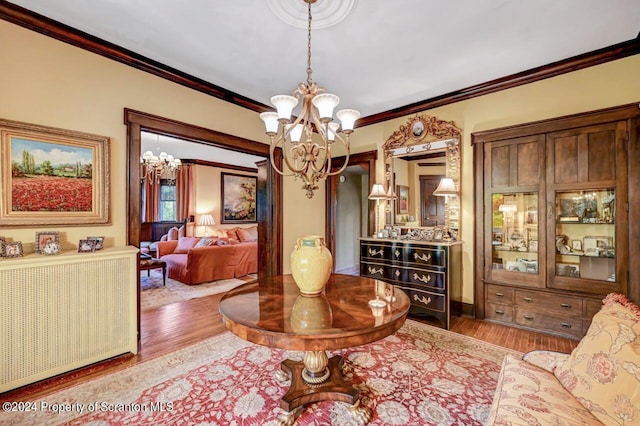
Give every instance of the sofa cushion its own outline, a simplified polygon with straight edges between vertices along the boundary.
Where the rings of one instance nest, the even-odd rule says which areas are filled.
[[[215,244],[218,239],[219,238],[213,237],[203,237],[192,247],[196,248],[203,247],[207,247]]]
[[[179,254],[186,253],[192,248],[196,245],[200,238],[192,237],[185,237],[179,239],[176,248],[175,248],[173,253]]]
[[[552,373],[523,360],[508,355],[504,358],[487,425],[597,425],[602,424],[563,387]]]
[[[555,369],[555,374],[564,387],[568,390],[605,425],[640,424],[640,309],[622,295],[613,293],[605,297],[603,307],[593,318],[587,333],[565,362]]]
[[[186,237],[186,227],[187,226],[183,225],[179,228],[178,229],[178,239]]]

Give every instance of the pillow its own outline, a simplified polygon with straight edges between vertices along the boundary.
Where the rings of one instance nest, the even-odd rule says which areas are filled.
[[[242,228],[238,228],[236,232],[238,236],[239,241],[244,242],[251,241],[255,241],[251,233],[249,230]]]
[[[195,245],[194,248],[203,247],[207,247],[215,244],[217,240],[217,238],[206,237],[202,237]]]
[[[225,231],[227,235],[226,236],[230,239],[238,240],[240,239],[238,235],[237,234],[237,229],[240,229],[236,227],[237,228],[227,229]]]
[[[229,243],[228,238],[227,240],[220,238],[215,243],[216,245],[221,246],[228,245]]]
[[[178,240],[178,228],[176,227],[172,227],[167,233],[167,240],[171,241],[174,240]]]
[[[186,237],[186,227],[187,226],[183,225],[179,228],[178,229],[178,239],[185,237]]]
[[[187,253],[189,249],[193,248],[195,244],[199,241],[199,238],[191,237],[183,237],[185,238],[180,238],[176,247],[173,252],[174,253],[178,254]]]
[[[246,229],[251,234],[253,242],[258,240],[258,230],[257,226],[254,226]]]
[[[640,357],[640,309],[621,294],[611,293],[604,299],[602,308],[594,317],[587,333],[565,362],[557,366],[554,373],[564,387],[574,396],[605,425],[640,424]]]

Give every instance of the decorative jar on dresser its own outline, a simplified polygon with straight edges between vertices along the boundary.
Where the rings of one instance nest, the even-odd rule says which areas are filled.
[[[449,330],[452,299],[459,302],[461,298],[461,254],[462,242],[450,242],[365,238],[360,238],[360,275],[389,282],[407,293],[411,301],[410,314],[432,316],[441,321],[445,328]]]

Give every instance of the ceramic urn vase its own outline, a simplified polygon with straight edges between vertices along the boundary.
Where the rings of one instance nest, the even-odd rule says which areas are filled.
[[[319,294],[323,291],[324,287],[330,276],[333,263],[332,256],[329,250],[325,247],[323,237],[312,235],[298,238],[297,243],[291,255],[291,270],[293,277],[303,296],[314,296]]]

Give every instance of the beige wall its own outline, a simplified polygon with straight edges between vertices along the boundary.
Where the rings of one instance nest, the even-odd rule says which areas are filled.
[[[471,140],[471,133],[480,131],[578,113],[640,101],[640,55],[630,57],[500,92],[422,112],[447,121],[452,121],[463,130],[461,184],[461,225],[463,245],[463,302],[473,303],[473,272],[474,264],[473,241],[474,222],[473,189],[474,181]],[[369,126],[361,135],[360,128],[354,134],[352,151],[357,152],[371,149],[372,141],[380,149],[385,140],[413,115]],[[384,173],[382,161],[378,161],[376,177],[382,183]]]
[[[126,130],[122,120],[124,107],[170,118],[265,143],[262,124],[255,113],[49,38],[0,20],[0,40],[11,41],[0,43],[0,54],[3,60],[0,70],[0,118],[15,120],[109,136],[111,140],[111,203],[112,225],[99,227],[49,228],[63,231],[63,238],[75,245],[81,237],[99,232],[107,237],[107,244],[120,246],[126,244]],[[473,132],[640,101],[640,55],[631,57],[538,82],[424,112],[447,121],[452,120],[464,131],[462,144],[461,217],[462,238],[464,242],[463,263],[463,302],[473,303],[473,176],[471,138]],[[313,199],[308,200],[297,181],[285,177],[283,205],[284,209],[283,270],[289,272],[289,255],[297,237],[307,234],[324,235],[324,185],[319,189]],[[381,146],[389,135],[408,120],[408,116],[358,129],[352,136],[352,153],[378,149],[377,182],[384,182]],[[0,234],[14,240],[33,241],[35,232],[46,227],[0,229]],[[337,148],[336,155],[343,153]]]

